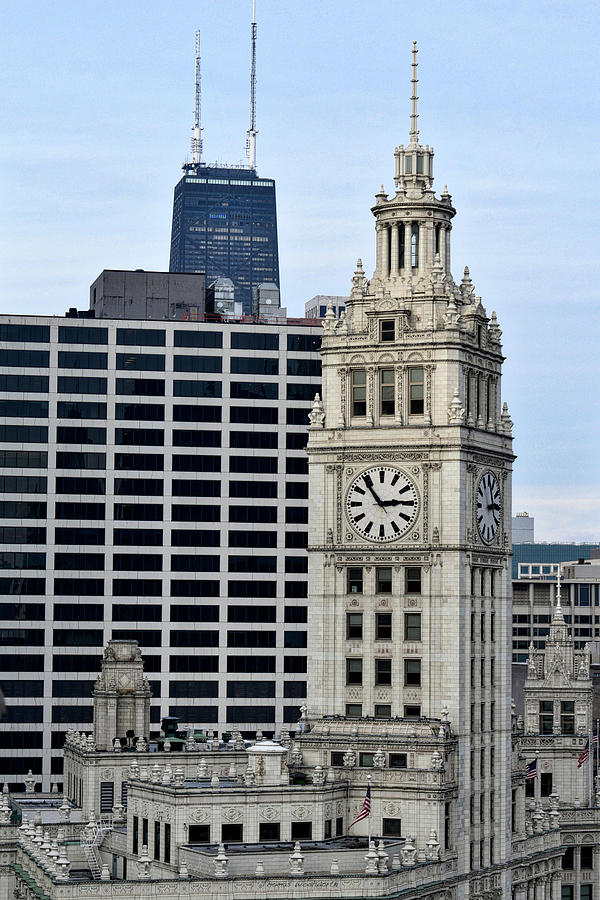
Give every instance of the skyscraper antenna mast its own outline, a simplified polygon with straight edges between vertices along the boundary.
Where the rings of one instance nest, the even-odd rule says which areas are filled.
[[[202,161],[202,155],[203,145],[201,133],[202,132],[201,121],[201,69],[200,46],[200,32],[198,29],[195,34],[195,99],[194,122],[192,130],[191,148],[192,160],[192,164],[199,165]]]
[[[246,144],[246,148],[249,161],[249,169],[256,169],[256,136],[258,132],[256,128],[256,39],[257,31],[255,11],[255,0],[253,0],[252,7],[251,42],[251,62],[250,85],[250,126],[247,133],[248,137]]]

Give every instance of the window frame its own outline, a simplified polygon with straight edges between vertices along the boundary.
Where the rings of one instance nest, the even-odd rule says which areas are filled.
[[[425,415],[425,368],[422,364],[421,366],[410,366],[408,369],[408,389],[407,393],[408,403],[408,413],[410,417],[420,417]],[[417,373],[421,373],[421,379],[416,378]],[[421,393],[420,397],[417,395]]]
[[[352,369],[350,378],[351,408],[351,414],[352,418],[365,418],[367,414],[367,372],[365,368],[360,369]],[[364,381],[359,381],[359,375]]]

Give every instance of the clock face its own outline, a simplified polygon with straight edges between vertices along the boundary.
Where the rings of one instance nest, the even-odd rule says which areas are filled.
[[[414,523],[418,510],[418,496],[414,485],[404,473],[392,467],[383,465],[370,468],[362,473],[353,480],[348,490],[346,504],[348,517],[354,529],[362,536],[376,542],[389,542],[401,537]]]
[[[477,527],[482,540],[486,543],[492,542],[498,533],[501,507],[501,494],[497,478],[491,471],[487,471],[480,477],[476,495],[476,505]]]

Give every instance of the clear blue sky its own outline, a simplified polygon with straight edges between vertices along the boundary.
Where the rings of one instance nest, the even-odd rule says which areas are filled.
[[[411,41],[419,40],[420,138],[436,148],[436,188],[447,183],[458,211],[453,232],[453,272],[457,279],[467,263],[487,311],[497,310],[507,355],[503,391],[515,422],[514,509],[535,515],[537,539],[600,539],[600,418],[598,408],[598,356],[599,230],[595,206],[599,194],[600,16],[595,2],[446,2],[258,0],[258,169],[277,181],[282,292],[290,314],[300,314],[305,300],[317,293],[345,294],[358,255],[372,272],[374,257],[373,221],[369,209],[380,183],[391,189],[394,145],[407,140]],[[86,307],[89,284],[103,268],[168,268],[172,190],[188,150],[193,106],[194,31],[202,30],[204,156],[207,161],[237,162],[243,159],[248,106],[250,0],[180,0],[176,3],[4,0],[1,28],[3,82],[1,201],[2,244],[0,312],[62,314],[70,306]]]

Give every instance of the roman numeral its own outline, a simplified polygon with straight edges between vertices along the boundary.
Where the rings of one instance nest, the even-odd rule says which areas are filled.
[[[362,505],[362,501],[351,501],[350,504],[351,507],[361,507]]]

